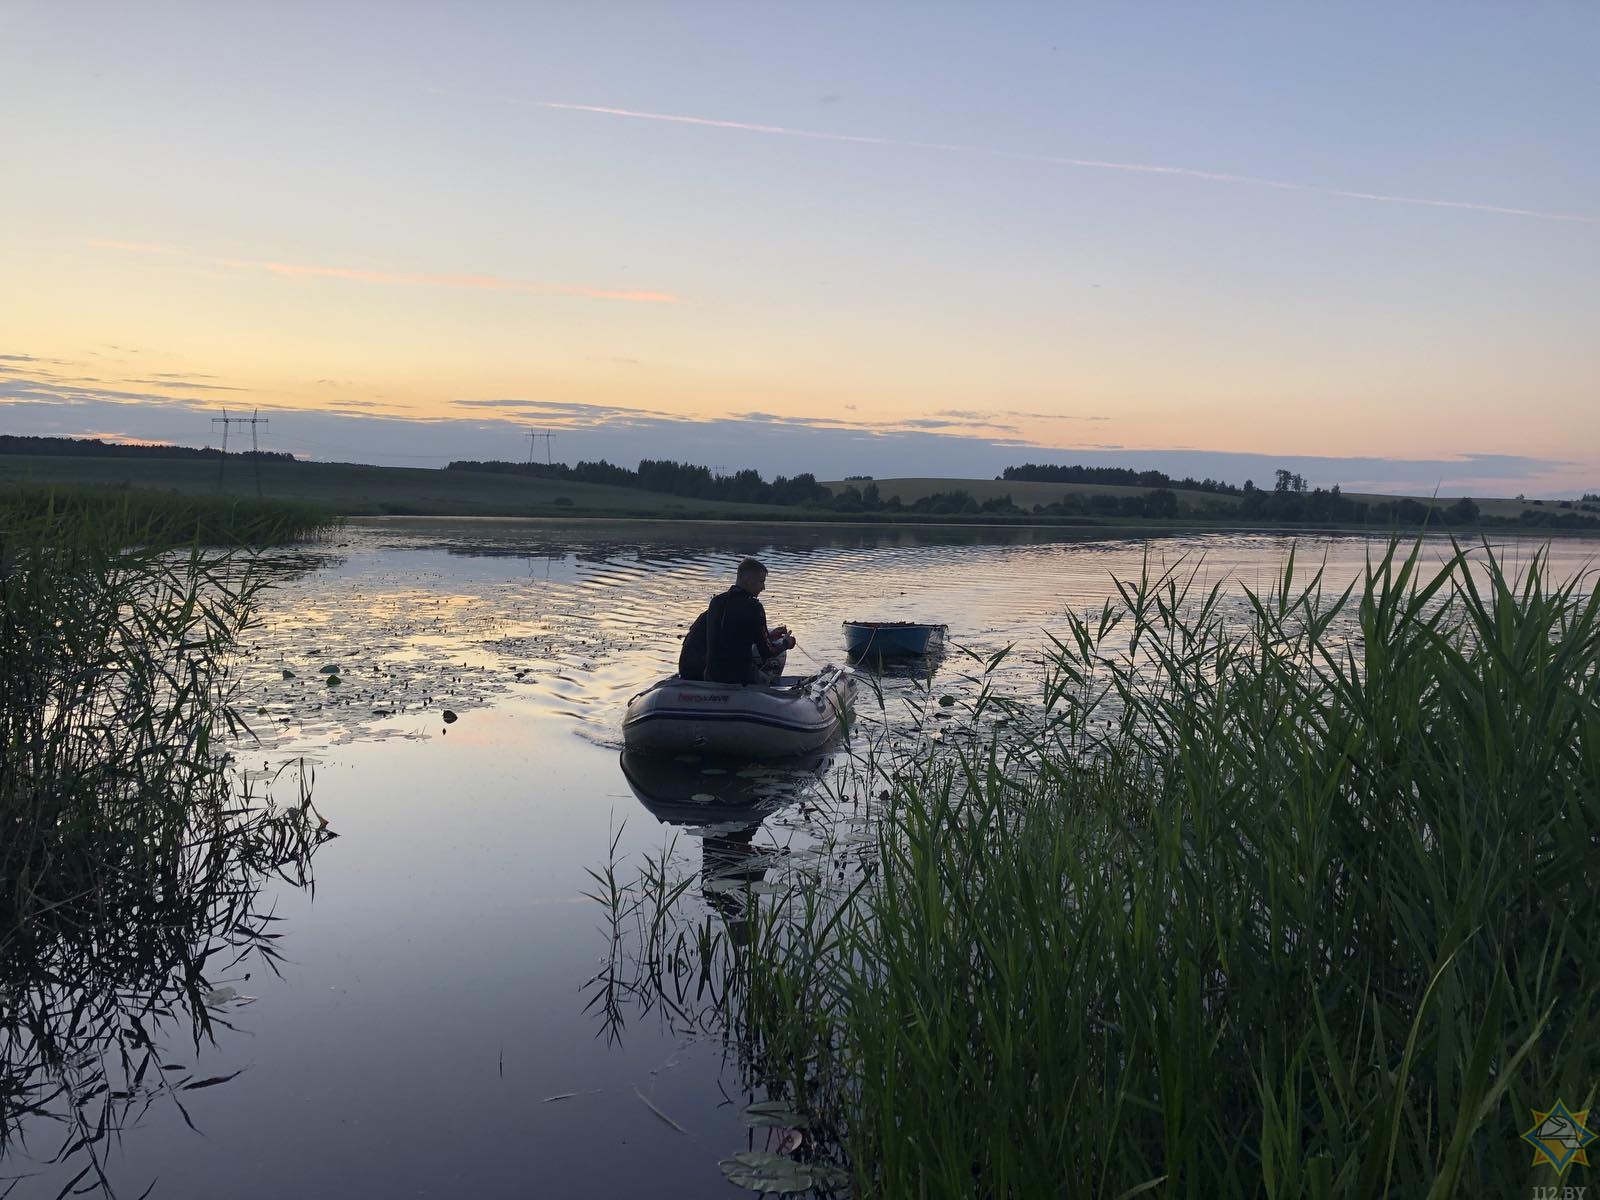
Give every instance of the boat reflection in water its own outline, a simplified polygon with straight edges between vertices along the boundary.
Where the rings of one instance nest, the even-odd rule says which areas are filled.
[[[741,945],[749,935],[747,908],[751,886],[761,881],[783,852],[753,844],[766,817],[796,802],[817,785],[832,757],[818,753],[791,759],[765,760],[759,763],[688,754],[668,758],[625,751],[619,757],[624,776],[640,803],[662,823],[684,827],[699,836],[702,846],[701,889],[705,902],[723,918],[730,936]]]
[[[847,653],[847,661],[856,671],[858,675],[885,680],[900,679],[918,681],[931,681],[945,662],[946,652],[944,642],[937,642],[925,653],[914,655],[883,655],[871,647],[859,654],[852,650]]]

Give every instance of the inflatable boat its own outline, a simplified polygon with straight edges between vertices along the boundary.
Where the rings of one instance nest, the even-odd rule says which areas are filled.
[[[846,715],[852,681],[851,672],[829,665],[810,677],[781,677],[770,686],[687,681],[673,675],[630,699],[622,726],[626,750],[650,754],[707,753],[740,758],[773,758],[804,754],[823,746],[838,732]]]

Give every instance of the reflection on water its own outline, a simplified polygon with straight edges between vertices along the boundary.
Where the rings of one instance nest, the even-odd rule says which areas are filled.
[[[69,899],[0,940],[0,1155],[12,1168],[0,1174],[6,1196],[34,1173],[26,1156],[65,1175],[64,1190],[115,1192],[107,1161],[121,1136],[156,1106],[168,1103],[189,1123],[186,1097],[232,1080],[239,1071],[201,1077],[192,1059],[255,998],[245,994],[254,971],[275,971],[282,954],[272,905],[261,898],[269,877],[294,888],[308,886],[311,857],[330,836],[311,804],[308,778],[300,777],[298,802],[281,809],[251,798],[248,787],[231,812],[197,817],[188,845],[173,848],[155,872],[130,872],[106,862],[93,882],[94,895]]]
[[[459,713],[522,698],[597,745],[620,749],[620,715],[629,695],[675,670],[680,638],[713,593],[726,589],[739,556],[759,554],[772,568],[764,602],[773,621],[791,626],[800,641],[790,663],[803,670],[845,660],[840,611],[871,612],[875,619],[948,624],[944,649],[952,662],[967,662],[964,650],[986,659],[1013,642],[1020,648],[1005,676],[1022,687],[1030,682],[1025,670],[1065,612],[1097,609],[1113,591],[1111,580],[1182,566],[1204,588],[1216,583],[1243,613],[1246,589],[1264,593],[1276,582],[1292,544],[1301,570],[1323,564],[1329,589],[1355,579],[1373,543],[1364,538],[1225,535],[1091,541],[1072,530],[911,527],[772,527],[635,523],[587,528],[536,522],[425,519],[350,527],[338,563],[318,574],[286,580],[249,661],[256,727],[273,747],[311,750],[360,738],[435,736],[444,708]],[[883,679],[891,688],[925,679],[947,665],[935,658],[884,664]],[[1553,548],[1555,574],[1571,576],[1592,558],[1591,544],[1569,540]],[[1535,543],[1502,545],[1514,567]],[[1427,555],[1440,562],[1450,553],[1449,542],[1435,542]]]
[[[640,803],[662,823],[694,828],[719,827],[732,823],[756,826],[771,813],[801,798],[818,781],[832,760],[828,754],[816,753],[791,759],[769,759],[756,763],[698,755],[654,756],[624,751],[619,757],[622,774]]]
[[[1266,589],[1282,570],[1286,538],[1221,536],[1090,542],[1069,531],[630,525],[417,521],[351,525],[321,566],[300,560],[265,600],[243,670],[246,715],[263,738],[238,752],[275,761],[304,754],[318,761],[318,805],[342,831],[336,862],[320,864],[316,907],[297,917],[282,983],[255,975],[247,1055],[229,1059],[230,1037],[195,1052],[191,1082],[251,1067],[230,1086],[175,1093],[206,1136],[192,1136],[174,1104],[152,1104],[139,1135],[120,1144],[127,1178],[161,1178],[156,1197],[214,1195],[222,1178],[230,1197],[551,1194],[732,1195],[714,1163],[750,1136],[718,1089],[746,1082],[696,1020],[705,984],[672,945],[633,940],[667,985],[650,1022],[621,995],[630,963],[596,963],[594,893],[606,858],[666,865],[613,883],[624,907],[659,880],[683,880],[710,923],[740,934],[749,901],[791,873],[837,869],[816,844],[849,755],[757,767],[688,759],[641,765],[617,753],[627,697],[675,669],[680,635],[747,552],[769,562],[768,614],[797,633],[796,668],[843,661],[842,615],[949,624],[946,655],[862,673],[855,705],[869,737],[907,744],[960,736],[987,686],[1026,701],[1043,687],[1042,651],[1066,611],[1098,610],[1121,578],[1184,560],[1243,606],[1243,587]],[[1328,587],[1341,587],[1361,570],[1369,544],[1349,538],[1300,540],[1300,562],[1326,562]],[[583,1003],[629,1012],[626,1041],[609,1047]],[[1557,543],[1551,573],[1571,578],[1591,559],[1589,544]],[[234,942],[205,958],[208,984],[246,989],[223,968]],[[852,831],[851,852],[871,853],[870,814],[847,812]],[[269,901],[297,914],[307,908],[299,892],[281,888]],[[190,1021],[168,993],[172,1020]],[[76,1167],[42,1192],[52,1197]]]
[[[787,854],[785,847],[758,844],[756,838],[769,818],[794,808],[804,822],[808,797],[814,797],[833,759],[828,753],[756,763],[689,754],[665,757],[624,752],[618,757],[622,774],[641,805],[664,825],[676,827],[700,843],[700,865],[689,878],[698,880],[700,897],[708,912],[715,913],[736,945],[748,940],[752,899],[770,868]],[[591,982],[590,1008],[600,1013],[607,1041],[620,1041],[627,1007],[645,1015],[660,1006],[693,1029],[708,1015],[690,996],[709,984],[680,937],[670,948],[655,944],[642,954],[629,953],[638,942],[625,935],[624,926],[641,915],[661,911],[668,892],[683,888],[672,853],[650,862],[625,893],[615,890],[614,873],[607,871],[613,890],[599,893],[611,912],[610,955],[603,969]]]
[[[881,679],[910,680],[929,683],[937,676],[945,661],[946,652],[942,642],[925,653],[914,655],[886,656],[869,651],[860,655],[847,655],[846,660],[859,671]]]

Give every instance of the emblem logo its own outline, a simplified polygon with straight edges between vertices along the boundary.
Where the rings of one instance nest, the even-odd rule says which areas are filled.
[[[1545,1112],[1534,1110],[1535,1124],[1520,1136],[1535,1148],[1534,1165],[1548,1164],[1560,1175],[1575,1162],[1587,1165],[1586,1147],[1600,1135],[1586,1126],[1589,1110],[1573,1112],[1559,1099],[1553,1108]]]

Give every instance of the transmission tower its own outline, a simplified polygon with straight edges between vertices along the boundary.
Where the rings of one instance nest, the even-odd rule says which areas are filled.
[[[547,452],[547,465],[553,465],[551,445],[555,434],[549,431],[541,431],[529,430],[528,435],[529,440],[528,465],[532,464],[534,460],[534,447],[537,440],[541,439],[545,441]]]
[[[251,417],[231,417],[224,407],[222,416],[212,418],[213,427],[220,425],[222,429],[222,445],[219,463],[218,490],[222,489],[226,461],[229,430],[232,425],[249,425],[252,442],[252,453],[258,497],[262,494],[260,472],[259,429],[269,424],[269,419],[259,417],[259,409],[254,410]]]

